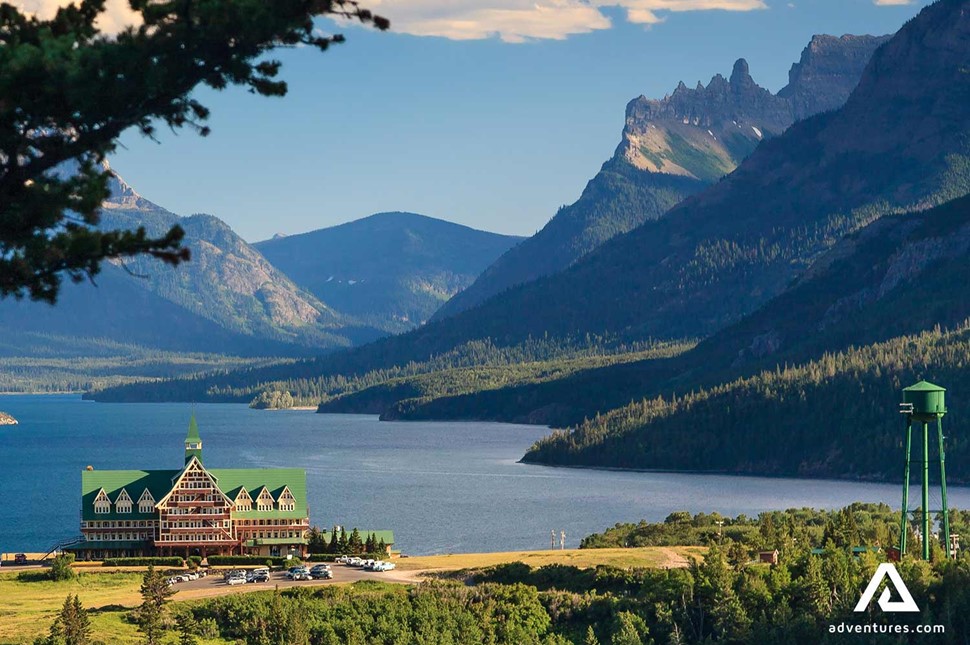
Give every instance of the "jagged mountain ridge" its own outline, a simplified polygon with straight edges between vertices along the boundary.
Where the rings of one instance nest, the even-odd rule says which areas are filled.
[[[964,4],[947,0],[930,6],[874,54],[858,86],[842,109],[801,121],[777,138],[766,140],[732,175],[673,209],[668,215],[609,241],[564,272],[516,288],[490,300],[452,323],[470,337],[490,337],[513,340],[541,330],[554,335],[606,330],[643,337],[705,336],[749,313],[781,291],[835,241],[888,213],[932,206],[970,191],[970,86],[966,63],[970,25]],[[528,315],[509,317],[509,311],[528,311]]]
[[[496,234],[413,213],[391,212],[377,214],[355,221],[306,233],[275,238],[254,245],[269,261],[302,287],[336,310],[387,331],[405,331],[425,322],[442,303],[474,280],[483,269],[522,238]]]
[[[507,289],[563,270],[609,239],[632,230],[644,222],[661,217],[674,206],[735,169],[764,138],[781,134],[797,120],[815,113],[840,107],[854,88],[873,51],[890,36],[815,36],[792,67],[789,84],[775,95],[755,83],[744,58],[736,61],[729,80],[718,74],[707,84],[690,89],[682,82],[672,94],[658,101],[641,96],[628,103],[621,141],[614,154],[590,182],[577,202],[560,210],[540,232],[503,255],[470,286],[446,303],[433,317],[436,321],[470,308]]]

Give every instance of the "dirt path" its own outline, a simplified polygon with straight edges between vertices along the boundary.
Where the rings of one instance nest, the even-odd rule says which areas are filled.
[[[664,569],[681,568],[685,568],[689,566],[690,562],[684,556],[673,549],[668,547],[661,547],[660,552],[662,556],[662,560],[659,566]]]

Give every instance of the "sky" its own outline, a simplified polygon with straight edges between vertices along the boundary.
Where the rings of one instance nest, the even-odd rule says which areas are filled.
[[[362,27],[321,22],[320,29],[345,33],[347,42],[323,53],[304,47],[278,52],[290,93],[282,99],[254,96],[237,87],[219,93],[202,89],[196,96],[212,110],[210,137],[159,130],[159,144],[130,131],[111,160],[112,167],[143,196],[179,214],[208,213],[222,218],[249,242],[316,229],[391,210],[411,211],[495,232],[531,236],[563,205],[573,202],[620,141],[626,102],[640,94],[657,99],[671,92],[681,79],[691,86],[718,73],[728,76],[737,57],[747,58],[754,81],[775,92],[786,84],[788,71],[813,34],[890,34],[918,12],[926,1],[868,0],[379,0],[360,3],[391,19],[393,32],[381,33]],[[55,0],[22,0],[38,6]]]

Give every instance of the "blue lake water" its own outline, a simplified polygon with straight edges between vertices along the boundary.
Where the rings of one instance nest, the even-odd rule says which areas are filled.
[[[80,473],[88,464],[97,469],[178,468],[183,460],[182,444],[190,415],[196,413],[204,445],[205,464],[212,467],[299,467],[307,470],[311,521],[325,528],[333,524],[396,531],[397,547],[410,554],[549,548],[550,530],[567,531],[567,546],[576,546],[581,538],[619,522],[662,519],[674,510],[755,514],[763,510],[808,506],[833,509],[853,501],[885,502],[899,507],[899,485],[691,474],[649,473],[550,468],[516,463],[526,449],[547,430],[542,427],[491,423],[380,422],[373,416],[316,414],[306,411],[263,412],[232,404],[97,404],[72,396],[0,396],[0,409],[17,417],[19,426],[0,426],[0,552],[38,551],[78,534]],[[951,507],[970,508],[970,488],[954,487],[949,491]]]

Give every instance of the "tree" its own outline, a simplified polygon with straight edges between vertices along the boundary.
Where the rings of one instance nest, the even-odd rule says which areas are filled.
[[[335,554],[340,552],[339,542],[338,527],[335,525],[332,530],[329,545],[327,551],[328,553]]]
[[[584,640],[584,645],[600,645],[600,642],[596,636],[592,626],[591,625],[587,627],[586,634]]]
[[[92,630],[89,617],[87,612],[82,605],[78,595],[74,595],[69,613],[69,620],[63,620],[65,645],[86,645],[90,641]],[[67,602],[64,603],[66,608]]]
[[[101,33],[94,23],[105,10],[105,0],[82,0],[59,9],[50,20],[26,15],[10,4],[0,4],[0,297],[13,296],[55,302],[65,275],[75,282],[97,275],[104,259],[148,254],[174,266],[190,258],[182,243],[184,233],[179,226],[154,239],[142,229],[135,231],[99,231],[99,208],[108,195],[110,171],[104,163],[124,131],[132,127],[151,138],[158,122],[174,129],[189,127],[205,137],[209,110],[192,96],[198,84],[218,90],[238,84],[262,96],[285,96],[288,86],[277,78],[282,63],[264,56],[275,48],[305,45],[323,51],[344,40],[340,35],[320,36],[313,19],[327,15],[354,19],[384,31],[390,22],[348,0],[128,0],[140,23],[112,36]]]
[[[644,620],[638,616],[630,612],[622,611],[617,616],[617,625],[611,637],[611,645],[645,645],[650,642],[648,635],[648,628]]]
[[[195,636],[195,624],[193,615],[190,612],[186,611],[177,615],[176,620],[179,636],[178,641],[178,645],[197,645],[197,640]]]
[[[39,639],[35,641],[36,645],[86,645],[90,642],[92,630],[89,617],[77,595],[68,595],[61,609],[50,628],[47,639]]]
[[[70,580],[75,577],[75,573],[71,565],[75,559],[75,555],[68,553],[61,553],[54,557],[51,562],[51,566],[48,575],[51,580],[58,581]]]
[[[318,527],[314,526],[309,530],[308,541],[308,551],[312,554],[325,553],[327,549],[327,544],[325,538]]]
[[[141,594],[143,601],[137,611],[137,620],[140,630],[145,636],[145,645],[159,645],[163,632],[162,620],[168,599],[175,594],[175,590],[171,589],[161,572],[155,570],[154,565],[150,565],[144,576],[141,588]]]
[[[355,526],[348,540],[348,548],[350,553],[357,554],[362,553],[364,549],[364,545],[359,532]]]
[[[341,554],[345,554],[350,553],[349,548],[348,538],[345,529],[341,528],[340,533],[338,544],[338,549]]]

